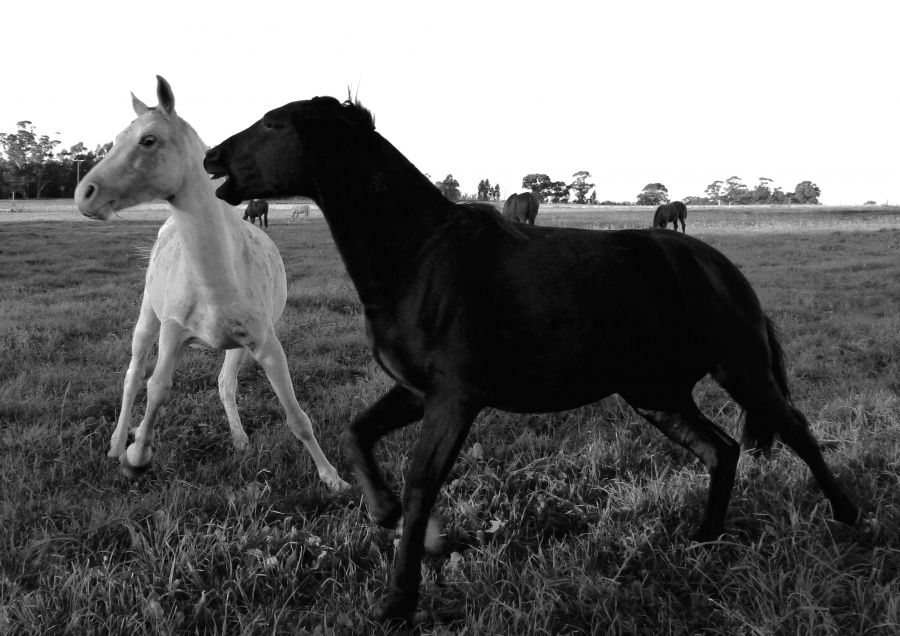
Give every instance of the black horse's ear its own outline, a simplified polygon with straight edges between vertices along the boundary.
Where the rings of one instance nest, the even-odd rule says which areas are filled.
[[[354,124],[371,130],[375,130],[375,122],[373,114],[359,102],[358,98],[353,100],[349,99],[342,104],[345,119],[349,120]]]
[[[175,101],[172,89],[168,82],[161,76],[157,75],[158,84],[157,87],[157,94],[159,106],[162,111],[167,114],[173,114]]]

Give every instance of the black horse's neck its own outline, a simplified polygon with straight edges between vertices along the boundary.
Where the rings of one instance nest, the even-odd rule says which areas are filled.
[[[316,172],[314,197],[323,212],[348,272],[355,285],[361,300],[366,305],[377,304],[390,295],[408,272],[409,263],[427,240],[451,214],[452,204],[395,148],[375,131],[367,131],[351,143],[338,144],[319,155],[322,164]]]

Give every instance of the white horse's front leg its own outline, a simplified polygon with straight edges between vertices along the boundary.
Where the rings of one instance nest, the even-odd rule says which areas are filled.
[[[235,399],[238,373],[247,352],[242,348],[226,350],[225,359],[218,378],[218,384],[220,397],[225,409],[230,428],[232,443],[238,451],[246,450],[249,445],[249,439],[242,426]]]
[[[158,411],[168,398],[171,388],[174,368],[182,346],[186,339],[183,328],[176,323],[166,322],[161,325],[158,352],[158,357],[155,369],[147,384],[147,407],[144,417],[136,430],[134,442],[126,448],[126,452],[119,458],[123,471],[130,476],[135,476],[148,468],[153,454],[152,444],[154,433],[153,427]]]
[[[157,339],[160,329],[160,322],[153,311],[147,294],[145,293],[142,302],[140,314],[132,335],[132,356],[126,373],[124,382],[121,408],[116,427],[111,437],[108,457],[118,458],[124,453],[129,431],[129,427],[131,420],[131,412],[135,398],[142,385],[153,343]]]
[[[292,433],[303,443],[313,459],[320,477],[331,489],[338,490],[348,488],[349,484],[340,478],[336,470],[326,458],[315,437],[310,419],[297,402],[283,349],[273,330],[269,330],[263,345],[252,354],[258,363],[263,367],[270,382],[286,413],[286,422]]]

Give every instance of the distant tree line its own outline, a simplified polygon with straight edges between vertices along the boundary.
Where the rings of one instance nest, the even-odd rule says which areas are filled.
[[[57,150],[61,142],[46,135],[37,133],[31,120],[18,121],[16,132],[0,134],[0,198],[63,198],[72,197],[79,178],[105,157],[112,146],[112,141],[89,150],[81,141],[68,149]],[[818,204],[821,191],[816,184],[808,180],[798,183],[792,192],[785,192],[768,177],[760,177],[756,185],[750,189],[737,175],[724,180],[716,180],[706,187],[705,196],[688,196],[682,200],[690,205]],[[573,173],[571,182],[553,180],[545,173],[529,173],[522,178],[522,188],[532,192],[543,202],[558,203],[597,204],[595,185],[588,170]],[[485,179],[479,181],[476,195],[464,195],[452,173],[434,184],[449,200],[456,201],[463,198],[490,201],[500,201],[500,186]],[[657,205],[669,202],[668,189],[661,183],[648,183],[636,197],[637,205]],[[631,203],[605,200],[600,205],[630,205]]]
[[[541,202],[561,203],[590,204],[596,203],[596,197],[595,184],[588,181],[592,176],[588,171],[577,171],[572,176],[573,180],[569,183],[551,180],[547,174],[539,173],[530,173],[523,177],[522,188],[529,190],[538,197]]]
[[[64,198],[73,196],[77,180],[101,160],[112,146],[112,141],[89,151],[81,141],[68,149],[57,150],[61,142],[46,135],[37,133],[31,121],[24,120],[17,123],[16,132],[0,132],[0,198]]]
[[[758,205],[769,204],[786,205],[794,203],[803,204],[818,204],[821,190],[814,182],[808,180],[798,183],[792,192],[785,192],[769,178],[761,177],[756,185],[750,189],[737,175],[723,181],[719,180],[712,182],[705,190],[706,196],[687,196],[682,200],[688,205]],[[658,205],[670,202],[668,188],[660,182],[648,183],[636,196],[635,201],[616,201],[606,200],[598,202],[594,183],[590,182],[591,174],[587,171],[577,171],[569,183],[553,180],[546,173],[529,173],[522,178],[522,188],[535,194],[541,202],[612,205]],[[487,178],[478,182],[477,195],[464,195],[460,193],[458,181],[450,174],[443,180],[434,183],[450,200],[469,199],[488,201],[500,201],[500,185],[492,185]]]
[[[773,179],[761,177],[757,185],[751,189],[744,184],[739,177],[733,176],[724,181],[715,181],[706,187],[706,197],[696,196],[687,196],[682,201],[689,205],[758,205],[769,204],[784,205],[793,203],[804,204],[818,204],[821,191],[817,185],[809,180],[798,183],[792,192],[785,193],[781,187],[773,186]],[[649,183],[637,196],[637,205],[659,205],[669,202],[668,188],[660,183]]]
[[[755,205],[770,204],[783,205],[795,203],[800,204],[818,204],[821,190],[813,181],[806,180],[798,183],[792,192],[784,192],[780,186],[773,186],[773,180],[766,177],[760,177],[758,183],[752,189],[743,183],[740,177],[733,176],[723,181],[717,180],[708,185],[705,191],[706,197],[696,196],[685,197],[684,202],[690,205]]]
[[[488,179],[482,179],[478,184],[476,199],[480,201],[499,201],[500,197],[500,188],[499,184],[492,185]]]

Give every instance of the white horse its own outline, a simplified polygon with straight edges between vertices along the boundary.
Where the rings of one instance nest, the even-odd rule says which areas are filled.
[[[292,210],[291,222],[299,222],[301,214],[306,220],[309,217],[310,209],[309,205],[305,204],[295,206]]]
[[[81,213],[91,218],[106,220],[114,211],[160,198],[169,201],[173,213],[160,230],[150,256],[140,314],[134,329],[131,360],[125,378],[121,412],[110,442],[109,457],[119,457],[124,471],[131,476],[147,468],[152,458],[153,426],[159,409],[169,396],[175,364],[183,346],[188,344],[227,352],[217,381],[236,449],[243,450],[250,443],[238,416],[235,394],[238,372],[247,352],[261,365],[286,412],[286,422],[293,434],[303,442],[317,467],[320,478],[332,489],[347,487],[319,447],[310,420],[296,400],[285,356],[273,326],[285,307],[287,291],[284,266],[276,246],[262,230],[242,221],[237,210],[214,197],[215,185],[202,166],[206,147],[192,127],[175,113],[173,91],[164,78],[157,76],[158,107],[150,108],[132,94],[132,105],[138,117],[119,135],[108,155],[82,179],[74,197]],[[132,406],[158,335],[158,357],[155,369],[147,384],[147,408],[131,445],[126,449]]]

